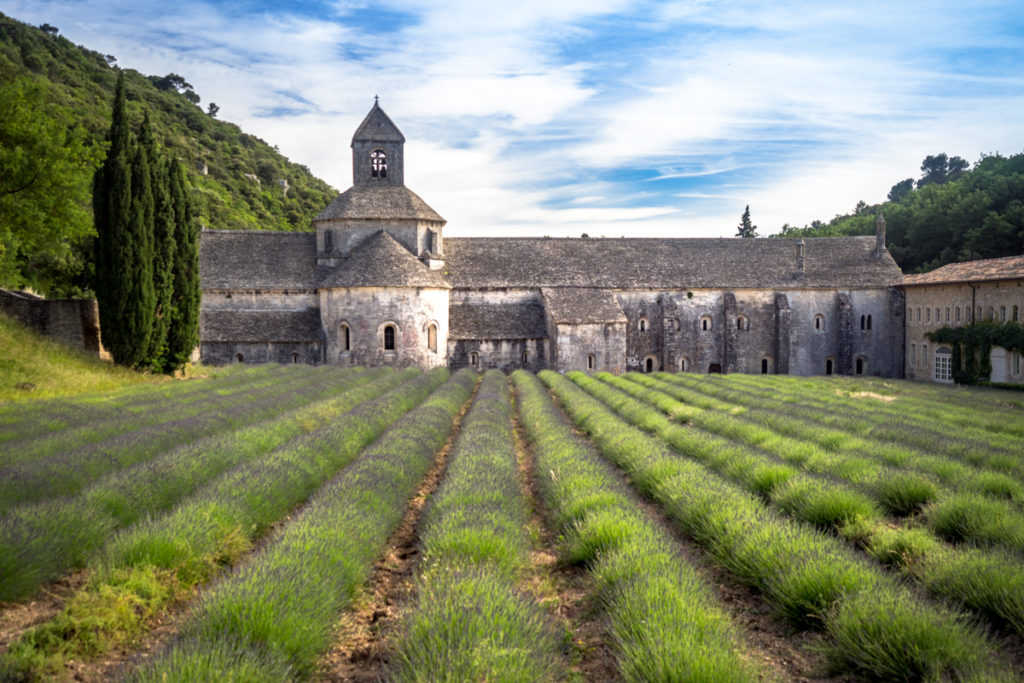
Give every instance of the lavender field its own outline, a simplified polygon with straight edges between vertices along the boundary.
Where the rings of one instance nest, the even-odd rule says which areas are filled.
[[[0,405],[0,680],[282,681],[289,680],[501,681],[1020,680],[1024,675],[1024,396],[1002,390],[952,388],[865,378],[669,374],[489,373],[287,366],[236,367],[213,378],[130,387],[111,392]]]

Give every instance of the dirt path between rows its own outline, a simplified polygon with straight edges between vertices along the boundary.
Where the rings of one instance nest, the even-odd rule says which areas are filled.
[[[413,595],[415,574],[420,556],[418,526],[426,502],[437,488],[444,475],[449,455],[459,433],[462,420],[475,399],[480,382],[478,381],[470,398],[455,417],[452,433],[439,451],[431,468],[421,482],[399,526],[390,539],[386,551],[376,562],[373,573],[368,583],[337,623],[335,642],[322,659],[316,681],[375,682],[382,680],[390,665],[389,648],[400,622],[401,606]]]
[[[67,599],[80,589],[88,579],[88,571],[84,569],[70,572],[61,578],[39,589],[33,597],[24,602],[0,604],[0,655],[6,652],[8,648],[26,632],[34,626],[45,622],[51,619],[62,610]]]
[[[607,643],[608,619],[590,597],[593,589],[593,583],[586,569],[579,566],[570,567],[559,563],[557,553],[557,534],[546,522],[543,501],[535,476],[535,456],[520,422],[518,409],[512,412],[521,487],[528,498],[531,509],[530,530],[537,541],[531,557],[533,583],[528,588],[539,600],[548,605],[564,631],[571,636],[569,656],[570,678],[586,681],[615,681],[620,679],[614,653]]]

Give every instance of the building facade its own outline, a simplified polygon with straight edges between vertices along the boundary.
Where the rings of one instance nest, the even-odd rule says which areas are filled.
[[[905,276],[902,283],[906,296],[906,352],[905,365],[907,378],[946,383],[952,383],[952,349],[947,345],[935,344],[928,339],[927,334],[944,327],[960,327],[983,321],[1020,323],[1024,305],[1024,256],[1017,256],[949,264],[925,274]],[[1024,383],[1024,362],[1019,352],[996,347],[991,350],[992,375],[989,379],[994,382]]]
[[[376,103],[352,137],[353,183],[313,221],[314,233],[203,231],[201,238],[202,315],[200,357],[206,362],[290,362],[431,367],[435,366],[541,370],[673,371],[904,376],[904,295],[899,268],[884,248],[884,221],[874,237],[804,239],[648,239],[444,238],[445,220],[404,184],[404,135]]]

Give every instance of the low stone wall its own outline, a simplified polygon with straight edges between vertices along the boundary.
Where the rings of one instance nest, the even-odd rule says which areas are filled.
[[[100,341],[99,319],[97,302],[93,299],[47,299],[28,293],[0,289],[0,312],[18,321],[33,330],[43,335],[57,340],[71,347],[98,356],[104,355]]]

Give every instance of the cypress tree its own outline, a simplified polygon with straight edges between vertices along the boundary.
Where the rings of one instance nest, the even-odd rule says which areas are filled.
[[[146,365],[155,307],[153,281],[153,202],[149,153],[144,144],[133,145],[126,112],[124,75],[122,71],[117,82],[107,158],[94,177],[94,218],[97,235],[95,287],[99,306],[102,342],[117,363],[134,367]],[[148,126],[144,126],[143,136],[148,135]]]
[[[160,157],[149,124],[148,112],[139,144],[148,149],[151,162],[151,183],[154,206],[153,236],[154,240],[153,257],[154,318],[147,356],[155,371],[163,371],[166,364],[168,330],[171,323],[171,304],[174,281],[174,262],[176,254],[175,237],[175,211],[169,181],[167,160]]]
[[[130,360],[126,359],[128,366],[141,367],[150,364],[149,344],[152,334],[156,304],[153,280],[154,248],[153,230],[154,220],[154,204],[152,188],[152,162],[150,155],[148,138],[151,134],[147,119],[142,128],[139,142],[133,147],[132,162],[131,222],[124,249],[122,276],[129,280],[124,320],[126,333],[133,342]]]
[[[125,91],[124,76],[122,72],[118,78],[115,94],[107,157],[94,176],[93,191],[94,223],[97,235],[95,246],[95,290],[98,302],[102,342],[117,363],[130,365],[134,356],[132,350],[134,342],[127,330],[125,322],[125,309],[131,285],[124,269],[126,234],[130,233],[132,204],[131,139],[125,108]]]
[[[201,294],[199,276],[199,233],[197,225],[193,218],[182,169],[177,159],[172,159],[168,169],[168,182],[171,198],[174,206],[175,240],[176,253],[173,268],[173,287],[170,328],[168,332],[166,357],[164,371],[170,373],[179,369],[188,362],[193,350],[199,342],[199,311]]]

